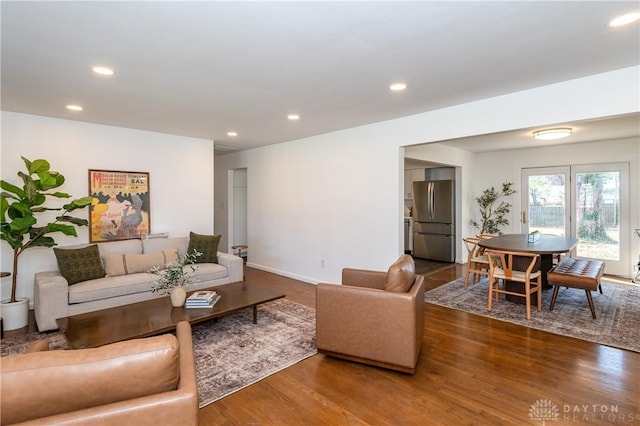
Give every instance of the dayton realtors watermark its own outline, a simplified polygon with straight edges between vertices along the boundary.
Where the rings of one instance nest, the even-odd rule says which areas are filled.
[[[548,400],[538,400],[529,408],[529,419],[536,421],[541,421],[543,426],[548,422],[554,421],[587,423],[592,422],[602,422],[628,424],[640,423],[640,412],[621,412],[618,405],[600,404],[564,404],[559,406]]]

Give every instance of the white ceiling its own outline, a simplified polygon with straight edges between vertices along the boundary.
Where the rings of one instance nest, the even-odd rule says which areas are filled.
[[[640,114],[625,115],[594,120],[565,123],[554,123],[548,126],[516,130],[441,141],[436,143],[476,153],[550,146],[564,144],[570,144],[600,141],[613,141],[623,139],[640,137]],[[538,140],[533,138],[533,131],[555,127],[569,127],[573,130],[571,135],[563,139],[546,141]],[[442,164],[434,163],[414,158],[410,148],[405,154],[405,169],[432,167],[442,166]]]
[[[552,146],[552,145],[623,139],[640,136],[640,113],[614,117],[609,117],[605,119],[555,124],[538,128],[522,129],[513,131],[482,135],[442,142],[446,145],[473,152],[479,152],[500,151],[510,149],[519,149],[533,147]],[[569,127],[573,130],[571,135],[563,139],[547,141],[537,140],[532,137],[533,131],[555,127]]]
[[[243,149],[286,141],[417,113],[584,76],[640,64],[640,25],[611,30],[606,24],[614,16],[640,7],[639,2],[606,1],[382,2],[1,2],[1,58],[2,110],[7,110],[210,139],[219,144]],[[473,151],[492,144],[504,134],[454,142]],[[117,74],[112,79],[93,75],[90,67],[99,64],[113,67]],[[612,128],[592,123],[582,126],[573,136],[589,131],[607,133]],[[408,91],[394,94],[387,87],[394,81],[407,82]],[[85,110],[77,114],[64,109],[67,103],[81,103]],[[295,111],[303,117],[297,122],[286,121],[286,115]],[[240,135],[231,139],[225,133],[235,130]],[[621,119],[630,128],[634,118]],[[519,135],[509,132],[511,142]]]

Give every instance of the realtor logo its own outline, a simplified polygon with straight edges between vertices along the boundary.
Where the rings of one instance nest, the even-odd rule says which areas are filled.
[[[546,421],[553,421],[557,420],[560,416],[557,406],[553,402],[549,400],[543,400],[541,399],[532,404],[529,410],[529,416],[531,420],[538,421],[542,421],[542,425],[544,426]]]

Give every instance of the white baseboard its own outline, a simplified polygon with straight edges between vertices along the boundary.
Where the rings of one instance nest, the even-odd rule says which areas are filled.
[[[295,274],[290,273],[290,272],[277,269],[249,262],[247,262],[246,266],[253,268],[261,270],[294,279],[315,285],[322,281],[313,278],[301,275]]]

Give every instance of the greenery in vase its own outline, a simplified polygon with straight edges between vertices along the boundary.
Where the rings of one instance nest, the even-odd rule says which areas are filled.
[[[511,182],[503,182],[501,191],[497,191],[494,187],[486,188],[481,195],[475,199],[478,204],[481,218],[480,222],[473,220],[471,222],[472,226],[479,229],[479,234],[499,234],[501,226],[507,226],[509,222],[506,216],[510,211],[512,204],[503,200],[496,207],[496,204],[501,198],[510,196],[516,192],[511,186],[515,185]]]
[[[157,266],[148,271],[157,276],[151,289],[151,293],[169,294],[171,289],[178,286],[186,286],[195,282],[192,275],[199,269],[195,262],[197,257],[203,255],[195,249],[192,253],[182,254],[178,253],[175,262],[170,262],[166,264],[164,270]]]
[[[2,190],[0,197],[0,239],[6,241],[13,251],[13,271],[10,303],[16,302],[17,273],[19,256],[27,249],[33,247],[52,247],[57,244],[49,234],[59,232],[65,235],[77,237],[75,226],[87,226],[89,221],[68,215],[70,212],[84,208],[91,204],[92,197],[83,197],[72,201],[60,207],[44,207],[48,197],[61,198],[72,198],[68,193],[50,191],[63,185],[65,181],[65,177],[56,171],[50,170],[50,163],[42,158],[32,161],[22,157],[26,167],[26,173],[21,171],[17,173],[22,181],[22,188],[4,180],[0,180],[0,186]],[[54,220],[44,225],[39,225],[37,215],[46,212],[58,211],[63,213],[56,216]]]

